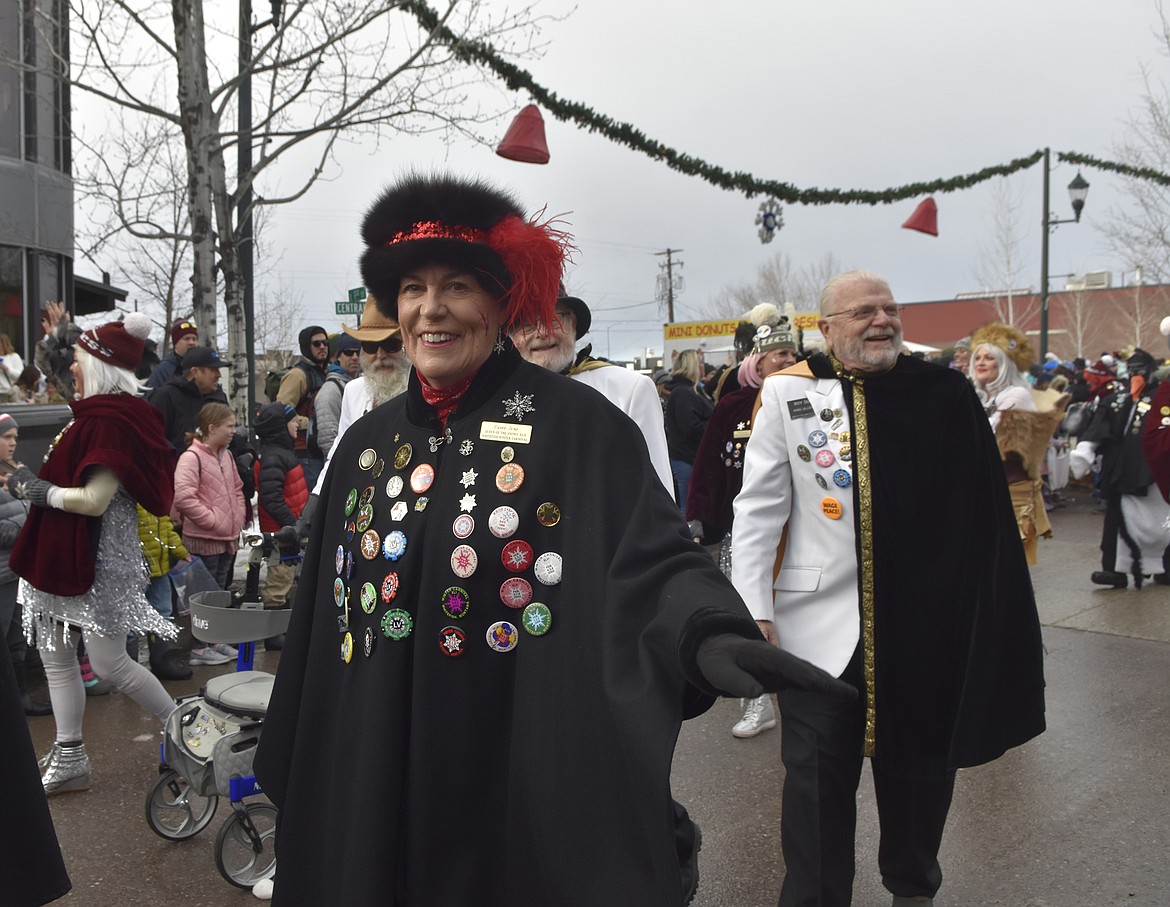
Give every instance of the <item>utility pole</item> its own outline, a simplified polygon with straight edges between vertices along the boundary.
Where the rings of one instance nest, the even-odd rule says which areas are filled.
[[[680,293],[686,288],[682,277],[675,278],[673,271],[676,265],[680,270],[684,265],[683,261],[675,262],[672,256],[684,250],[669,249],[655,254],[659,256],[666,256],[666,261],[658,267],[666,273],[658,275],[656,298],[660,305],[665,299],[668,315],[668,322],[674,323],[674,296],[676,289]]]

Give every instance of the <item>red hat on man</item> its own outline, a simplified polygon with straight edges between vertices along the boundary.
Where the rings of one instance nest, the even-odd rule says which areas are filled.
[[[77,345],[88,353],[105,362],[125,369],[134,370],[142,360],[145,346],[145,339],[149,336],[151,324],[150,319],[142,313],[129,313],[123,321],[111,322],[83,332],[78,339]]]
[[[172,347],[183,337],[187,335],[193,335],[198,336],[198,329],[195,323],[187,319],[179,319],[172,323],[171,332]]]

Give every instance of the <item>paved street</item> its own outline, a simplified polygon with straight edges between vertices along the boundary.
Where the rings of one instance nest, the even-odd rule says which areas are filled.
[[[1058,538],[1041,544],[1041,563],[1033,571],[1047,648],[1049,731],[991,765],[961,772],[942,854],[945,877],[938,907],[1085,907],[1103,905],[1162,907],[1170,902],[1170,816],[1167,775],[1170,764],[1170,586],[1118,591],[1091,588],[1087,578],[1097,563],[1100,521],[1086,492],[1073,492],[1077,502],[1051,514]],[[85,738],[96,768],[91,792],[54,798],[51,806],[75,888],[61,903],[101,907],[190,907],[258,903],[247,893],[231,887],[216,872],[213,853],[216,832],[231,811],[223,804],[209,828],[186,842],[172,844],[153,835],[143,817],[145,795],[155,775],[159,737],[156,722],[118,694],[89,700]],[[721,701],[703,717],[687,723],[678,741],[673,790],[703,827],[702,880],[695,907],[768,907],[775,904],[782,875],[778,831],[782,774],[777,730],[740,742],[727,732],[738,716],[737,702]],[[884,907],[890,903],[876,871],[877,821],[868,772],[861,791],[855,906]],[[46,752],[53,736],[52,718],[33,718],[29,722],[37,752]],[[188,682],[168,685],[175,694],[193,691],[222,668],[203,668]],[[264,655],[259,666],[273,671],[277,658]]]

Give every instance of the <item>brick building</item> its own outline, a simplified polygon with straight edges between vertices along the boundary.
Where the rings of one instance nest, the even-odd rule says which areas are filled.
[[[1159,332],[1159,324],[1170,312],[1170,284],[1093,288],[1079,286],[1087,281],[1069,282],[1075,288],[1051,292],[1049,296],[1048,349],[1065,361],[1080,356],[1094,360],[1104,351],[1119,350],[1129,345],[1138,345],[1160,358],[1167,355],[1167,341]],[[1036,292],[1021,291],[1013,293],[968,294],[949,300],[909,303],[902,316],[905,340],[948,350],[959,339],[968,336],[981,325],[991,321],[1009,321],[1029,335],[1038,358],[1040,346],[1040,298]]]

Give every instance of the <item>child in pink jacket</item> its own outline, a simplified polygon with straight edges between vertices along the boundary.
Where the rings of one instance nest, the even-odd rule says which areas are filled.
[[[178,458],[175,475],[174,523],[180,525],[183,544],[189,552],[200,557],[220,588],[227,589],[230,585],[239,536],[247,518],[241,480],[233,457],[228,447],[236,429],[236,418],[230,407],[221,403],[209,403],[200,410],[196,431],[187,435],[189,446]],[[192,648],[191,664],[220,664],[230,660],[230,656],[212,649]]]

